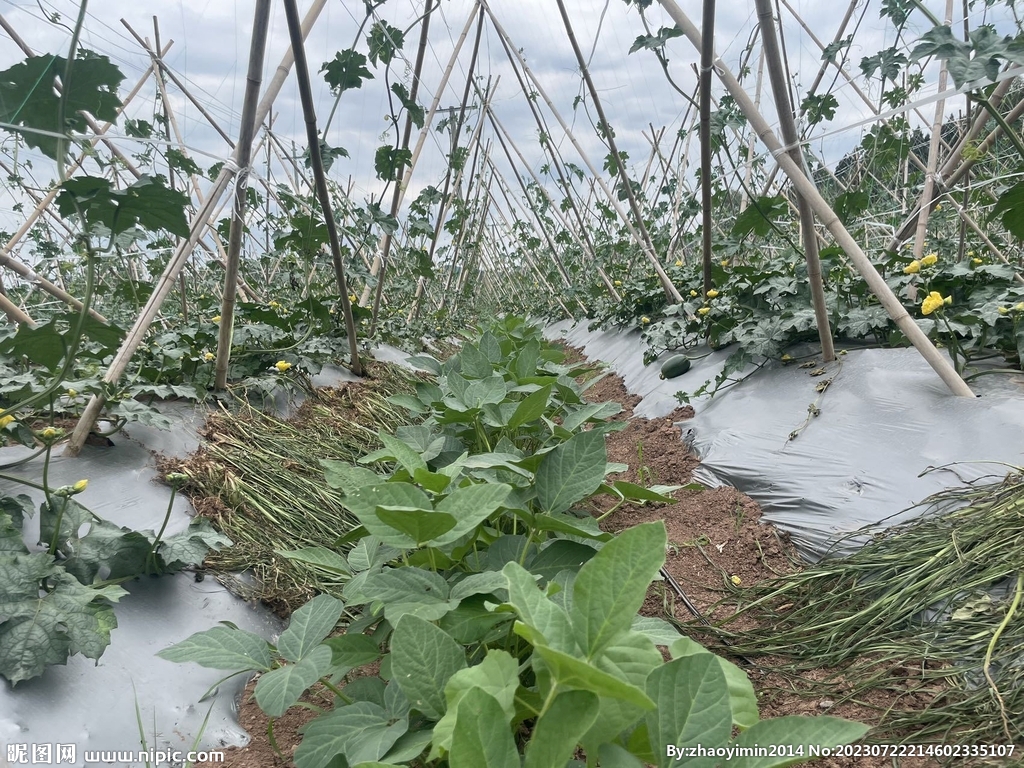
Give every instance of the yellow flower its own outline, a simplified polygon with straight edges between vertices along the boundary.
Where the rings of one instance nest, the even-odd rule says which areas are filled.
[[[952,297],[951,295],[944,298],[943,303],[946,305],[951,305],[952,303]]]
[[[77,493],[83,492],[87,488],[88,484],[88,479],[81,479],[73,484],[73,490]]]
[[[720,264],[723,268],[727,268],[729,266],[729,262],[727,259],[721,261]]]
[[[711,311],[711,307],[702,307],[697,310],[697,312],[701,315],[706,315]]]
[[[0,417],[0,429],[4,428],[8,425],[14,422],[15,420],[14,416],[8,415]]]
[[[642,316],[640,320],[641,324],[645,325],[650,323],[651,322],[649,317],[645,316]]]
[[[56,429],[52,427],[48,427],[41,431],[41,436],[43,440],[52,441],[59,435]]]
[[[926,297],[922,303],[921,309],[923,314],[927,316],[939,309],[945,304],[945,300],[939,292],[933,291]]]
[[[274,366],[279,372],[284,373],[292,367],[291,363],[284,361],[278,361]]]
[[[282,305],[276,301],[270,301],[269,303],[269,307],[276,309],[280,309]]]
[[[212,322],[215,323],[219,323],[221,320],[221,315],[217,315],[212,318]]]
[[[936,253],[931,253],[921,258],[921,265],[926,267],[934,265],[938,261],[938,257]]]
[[[620,280],[615,280],[614,283],[615,286],[618,287],[622,285],[622,281]]]
[[[736,586],[740,586],[742,583],[742,578],[737,575],[732,575],[730,578],[731,583]]]
[[[939,212],[937,211],[941,211],[942,208],[941,203],[937,203],[935,206],[934,211]]]
[[[78,394],[76,390],[70,387],[67,391],[67,396],[71,398],[75,398]]]
[[[675,263],[676,268],[677,267],[681,267],[683,266],[683,262],[681,260],[677,260]]]
[[[1014,311],[1019,312],[1024,312],[1024,302],[1018,302],[1014,307]]]
[[[699,295],[697,291],[695,290],[691,290],[689,293],[690,297],[696,297]]]
[[[206,352],[204,355],[204,359],[206,362],[210,362],[214,360],[215,360],[215,354],[211,352]]]
[[[914,260],[903,269],[904,274],[915,274],[919,272],[921,267],[921,262]]]
[[[793,359],[792,356],[787,353],[782,355],[781,360],[785,362],[787,361],[791,361]]]
[[[967,253],[968,258],[969,257],[973,257],[975,256],[975,252],[973,250],[969,250]]]
[[[1009,313],[1009,309],[1007,307],[1001,306],[998,309],[999,314],[1004,315],[1008,314]],[[10,417],[5,417],[8,418]]]
[[[358,303],[358,297],[354,294],[350,294],[348,297],[350,304],[355,305]]]
[[[978,266],[979,265],[983,264],[983,260],[979,258],[972,258],[971,261],[972,265]]]
[[[720,293],[716,290],[714,289],[707,291],[706,296],[711,299],[716,298],[719,294]]]

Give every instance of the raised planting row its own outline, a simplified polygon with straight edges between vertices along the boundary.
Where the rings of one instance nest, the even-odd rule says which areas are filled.
[[[391,400],[410,411],[409,423],[378,435],[383,447],[351,463],[324,457],[325,480],[360,524],[329,547],[292,553],[335,573],[345,583],[337,594],[321,594],[296,611],[275,645],[231,626],[213,627],[160,652],[162,657],[224,670],[229,675],[259,672],[255,700],[272,719],[281,716],[318,684],[335,693],[334,707],[310,722],[293,757],[298,768],[412,766],[563,768],[570,764],[613,766],[672,765],[686,746],[722,751],[700,765],[725,764],[725,750],[784,743],[793,749],[733,752],[729,766],[781,766],[801,761],[815,744],[833,747],[863,737],[868,726],[824,716],[759,721],[755,692],[740,668],[712,654],[664,621],[637,615],[649,587],[665,561],[666,536],[663,522],[635,526],[613,537],[574,507],[597,493],[633,501],[669,501],[670,488],[646,488],[608,478],[625,467],[607,463],[605,434],[623,425],[606,421],[620,406],[587,403],[575,379],[586,367],[563,365],[563,353],[542,341],[539,329],[508,318],[479,335],[448,361],[414,358],[437,377]]]

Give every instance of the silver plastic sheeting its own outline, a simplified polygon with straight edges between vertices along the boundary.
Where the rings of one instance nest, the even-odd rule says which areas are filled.
[[[883,521],[885,525],[907,520],[920,511],[909,509],[932,494],[987,474],[1005,475],[1007,466],[1024,466],[1024,375],[986,375],[971,382],[978,399],[955,397],[914,349],[852,349],[816,376],[817,369],[773,363],[711,399],[695,400],[696,417],[683,423],[684,438],[703,461],[693,476],[708,486],[731,485],[760,503],[766,519],[788,533],[806,558],[819,559],[840,536]],[[623,378],[629,391],[645,398],[634,412],[643,416],[664,416],[677,404],[671,394],[682,389],[693,390],[718,373],[729,349],[694,363],[690,372],[668,382],[658,379],[661,361],[642,366],[643,347],[636,332],[589,332],[585,327],[560,324],[549,329],[548,335],[585,348],[587,356],[607,362]],[[831,382],[823,392],[816,391],[825,380]],[[926,471],[956,463],[950,470]]]

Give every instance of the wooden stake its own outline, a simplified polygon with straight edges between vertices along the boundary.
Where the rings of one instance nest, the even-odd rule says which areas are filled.
[[[973,397],[973,392],[954,369],[947,358],[939,352],[910,316],[858,244],[845,228],[839,218],[785,150],[766,120],[754,107],[752,101],[721,59],[716,59],[715,71],[765,145],[790,179],[794,187],[807,198],[816,214],[833,235],[864,279],[868,287],[903,333],[955,395]],[[696,49],[700,50],[701,42],[698,30],[674,0],[658,0]]]
[[[702,210],[702,266],[703,288],[705,295],[713,289],[712,275],[712,232],[713,210],[711,181],[712,163],[711,132],[711,89],[714,34],[715,0],[704,0],[702,15],[702,39],[700,51],[701,57],[699,79],[699,123],[701,174],[700,178]]]

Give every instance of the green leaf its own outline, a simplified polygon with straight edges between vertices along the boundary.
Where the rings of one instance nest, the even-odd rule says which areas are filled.
[[[369,637],[359,634],[347,634],[329,638],[324,641],[324,645],[330,648],[332,655],[332,665],[336,667],[346,667],[353,668],[360,667],[375,661],[381,656],[381,652],[376,643]]]
[[[640,759],[624,748],[611,742],[600,743],[599,754],[599,763],[602,768],[644,768],[644,763]]]
[[[663,749],[664,745],[674,745],[681,748],[692,746],[718,747],[729,742],[732,726],[732,720],[725,677],[715,658],[709,654],[698,654],[677,659],[652,671],[647,679],[646,691],[657,705],[656,711],[648,713],[646,718],[652,746],[658,755],[660,768],[668,768],[676,763],[676,758]]]
[[[491,378],[494,373],[492,362],[480,350],[477,346],[468,343],[463,346],[459,354],[459,359],[461,363],[461,374],[468,379],[477,379],[481,380]]]
[[[416,546],[420,547],[450,531],[456,526],[457,520],[452,515],[428,510],[400,507],[378,507],[376,511],[377,516],[382,522],[404,534],[416,542]]]
[[[192,519],[185,531],[167,537],[160,542],[156,551],[162,563],[161,571],[165,573],[177,571],[189,566],[201,564],[211,550],[218,551],[225,546],[231,546],[233,542],[225,535],[214,529],[207,518],[197,516]]]
[[[357,702],[351,705],[337,708],[315,719],[306,727],[302,741],[295,752],[294,759],[297,768],[326,768],[340,753],[349,765],[380,760],[408,729],[408,721],[404,719],[392,723],[383,707],[369,702]]]
[[[734,747],[751,747],[770,744],[787,746],[781,751],[785,756],[793,753],[794,757],[737,757],[730,761],[730,768],[779,768],[805,761],[810,745],[818,745],[832,748],[853,742],[863,737],[870,729],[868,725],[827,716],[803,717],[796,715],[761,721],[741,734],[733,742]],[[790,753],[789,746],[794,747]]]
[[[415,548],[416,542],[409,536],[399,532],[382,521],[376,514],[377,507],[421,509],[429,509],[433,506],[428,496],[421,490],[412,484],[395,482],[382,482],[377,484],[361,487],[347,494],[342,502],[359,520],[369,533],[376,536],[382,541],[395,547],[406,549]]]
[[[87,111],[100,122],[116,122],[121,103],[116,93],[124,75],[107,57],[82,49],[72,64],[70,84],[65,82],[64,125],[59,124],[61,97],[57,88],[57,80],[65,78],[67,61],[61,56],[32,56],[0,73],[0,122],[29,129],[21,135],[28,146],[37,148],[49,157],[55,159],[62,153],[67,154],[70,142],[61,147],[58,139],[36,131],[65,134],[68,130],[80,133],[88,130],[88,123],[79,111]]]
[[[1001,217],[1002,225],[1019,240],[1024,240],[1024,181],[1015,183],[1007,189],[999,196],[988,217],[990,222],[997,217]]]
[[[419,454],[403,441],[383,431],[379,431],[378,436],[384,446],[382,449],[366,455],[359,459],[359,463],[364,464],[385,460],[396,460],[411,476],[418,470],[428,470],[426,463]]]
[[[411,161],[411,151],[407,149],[388,146],[379,146],[375,154],[374,166],[377,177],[383,181],[395,181],[400,169],[409,165]]]
[[[316,647],[296,664],[287,664],[261,676],[255,688],[254,693],[257,702],[264,713],[271,717],[281,717],[298,702],[303,693],[330,670],[332,655],[329,647],[321,645]]]
[[[622,408],[620,404],[613,402],[605,402],[582,405],[569,413],[564,419],[562,425],[567,431],[574,432],[585,423],[592,421],[602,421],[621,412]]]
[[[450,531],[436,538],[436,544],[441,545],[453,543],[476,528],[493,514],[505,501],[512,489],[510,485],[499,483],[481,483],[458,488],[436,505],[435,512],[448,514],[456,519],[457,523]]]
[[[387,569],[378,574],[370,574],[357,593],[350,595],[347,587],[344,594],[355,604],[378,602],[384,605],[384,617],[394,625],[403,614],[410,613],[431,621],[439,619],[457,606],[457,601],[449,600],[449,586],[439,574],[416,567],[405,567],[394,569]]]
[[[423,108],[410,98],[409,90],[401,83],[392,83],[391,90],[399,100],[408,113],[408,115],[414,125],[418,128],[422,128],[423,126],[425,115]]]
[[[355,466],[346,462],[331,460],[321,459],[320,464],[324,467],[326,482],[332,488],[340,490],[347,495],[362,487],[376,484],[385,481],[383,477],[368,468]]]
[[[332,93],[339,95],[347,90],[360,88],[364,80],[373,79],[373,75],[366,67],[367,60],[365,56],[353,49],[345,49],[337,52],[334,59],[323,64],[320,71],[324,73],[324,79],[331,88]]]
[[[247,631],[219,626],[192,635],[185,640],[157,653],[157,656],[173,662],[194,662],[209,668],[233,671],[246,671],[251,670],[267,672],[271,669],[272,661],[269,644],[261,637]]]
[[[532,574],[540,576],[542,583],[546,583],[565,570],[576,572],[596,554],[596,550],[591,546],[578,542],[565,539],[557,539],[527,561],[527,567]]]
[[[607,457],[604,435],[594,432],[584,432],[575,435],[544,456],[536,472],[536,485],[538,502],[543,510],[550,513],[564,512],[574,503],[588,496],[597,490],[604,477]]]
[[[439,626],[458,642],[467,645],[483,642],[494,635],[507,633],[507,627],[497,629],[498,625],[508,622],[512,619],[512,614],[505,612],[492,612],[485,606],[489,599],[482,595],[475,595],[461,601],[458,607],[444,616],[439,622]]]
[[[138,226],[153,232],[165,231],[181,237],[188,237],[190,229],[184,212],[190,201],[183,193],[165,186],[162,177],[143,175],[134,184],[116,190],[108,179],[88,176],[75,177],[64,182],[56,201],[61,215],[65,217],[84,217],[84,222],[91,231],[99,227],[116,235]]]
[[[0,613],[0,673],[13,684],[40,675],[48,664],[65,664],[70,654],[79,653],[97,660],[110,642],[110,633],[117,625],[111,604],[128,593],[119,587],[111,586],[100,588],[85,586],[54,563],[46,552],[32,555],[0,554],[0,584],[4,585],[6,594]],[[40,597],[39,581],[47,577],[51,590]]]
[[[505,730],[509,732],[508,726],[515,714],[515,692],[519,686],[518,665],[515,659],[505,651],[490,649],[482,662],[475,666],[460,670],[451,677],[445,687],[447,710],[444,716],[434,728],[434,753],[439,749],[450,750],[453,734],[463,713],[461,703],[467,694],[479,689],[495,699],[503,715],[502,723]]]
[[[681,635],[678,629],[666,620],[654,617],[635,616],[631,624],[631,631],[641,633],[653,641],[658,646],[672,646],[676,642],[687,638]]]
[[[550,671],[554,681],[569,688],[587,690],[599,695],[619,699],[644,709],[652,709],[656,706],[643,690],[599,669],[586,661],[542,645],[534,645],[535,653],[541,657]]]
[[[702,654],[712,655],[718,662],[727,682],[733,724],[742,730],[751,727],[759,721],[759,715],[756,694],[750,681],[745,672],[733,663],[710,652],[700,644],[685,636],[678,636],[669,650],[673,658]]]
[[[483,689],[474,688],[464,696],[458,706],[459,715],[452,738],[451,749],[448,761],[450,768],[520,768],[520,759],[506,715],[497,701]]]
[[[787,200],[781,196],[760,197],[738,215],[735,220],[732,227],[732,234],[737,237],[744,237],[751,232],[758,236],[763,237],[771,232],[774,220],[788,215],[789,210]]]
[[[404,33],[399,29],[390,25],[384,21],[379,21],[374,23],[366,40],[369,47],[369,61],[375,65],[379,62],[390,64],[398,50],[402,49],[404,42]]]
[[[501,572],[507,578],[509,595],[509,604],[513,607],[523,623],[540,633],[543,642],[555,649],[571,653],[577,651],[568,614],[564,610],[549,599],[537,586],[533,575],[515,562],[509,562]]]
[[[351,575],[351,571],[345,558],[333,550],[319,546],[314,546],[293,550],[275,550],[276,554],[294,562],[299,562],[330,573],[344,575]]]
[[[594,722],[598,714],[599,698],[589,691],[563,691],[554,700],[548,709],[536,722],[530,741],[526,747],[524,768],[564,768],[573,755],[579,740]]]
[[[471,574],[454,583],[451,589],[451,598],[460,600],[476,594],[491,594],[500,590],[505,591],[507,580],[502,573],[493,571],[486,571],[481,573]]]
[[[55,371],[63,359],[67,348],[64,335],[56,326],[57,321],[54,319],[42,325],[34,327],[27,324],[20,325],[14,335],[0,341],[0,354],[17,359],[24,356],[29,361],[45,367],[51,372]]]
[[[594,658],[607,646],[616,635],[629,630],[633,617],[640,611],[649,585],[665,561],[665,549],[667,538],[663,521],[658,521],[629,528],[610,541],[580,569],[573,587],[573,605],[571,615],[576,640],[588,658]]]
[[[340,619],[344,606],[343,602],[328,595],[322,594],[315,597],[293,613],[288,628],[281,634],[276,647],[283,658],[297,663],[331,633]]]
[[[416,355],[405,359],[412,366],[428,371],[436,376],[441,375],[441,363],[436,359],[427,355]],[[416,389],[419,393],[419,384]]]
[[[509,427],[515,429],[527,423],[538,419],[545,413],[552,388],[548,385],[532,393],[518,404],[515,411],[507,423]]]
[[[429,718],[437,721],[445,714],[446,708],[444,689],[447,683],[454,674],[467,666],[464,649],[442,629],[414,615],[405,615],[397,622],[391,642],[393,678],[408,698],[411,705]]]

